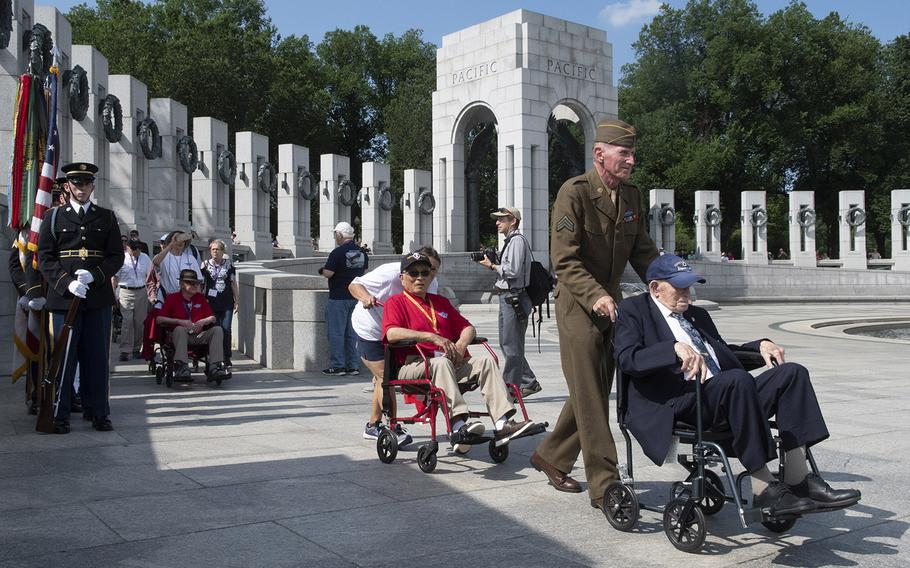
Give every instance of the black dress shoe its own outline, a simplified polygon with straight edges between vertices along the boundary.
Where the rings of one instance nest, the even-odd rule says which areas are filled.
[[[854,489],[833,489],[817,474],[810,472],[803,481],[791,487],[793,494],[799,497],[810,499],[816,503],[819,509],[835,509],[850,506],[858,502],[861,497],[861,491]]]
[[[95,417],[92,422],[93,422],[93,428],[98,431],[109,431],[113,430],[112,421],[106,416],[99,417]]]
[[[776,481],[772,481],[762,493],[754,497],[753,504],[754,508],[759,509],[767,509],[770,516],[800,515],[811,512],[816,509],[816,504],[813,500],[796,496],[785,483]]]
[[[66,434],[70,433],[70,425],[69,421],[63,420],[54,420],[54,434]]]

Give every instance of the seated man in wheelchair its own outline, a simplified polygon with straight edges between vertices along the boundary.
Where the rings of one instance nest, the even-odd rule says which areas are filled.
[[[383,315],[383,341],[388,344],[404,341],[416,341],[429,357],[430,381],[444,392],[451,419],[451,441],[456,452],[463,453],[473,440],[482,437],[485,427],[481,422],[467,423],[469,410],[457,384],[474,378],[478,380],[480,390],[494,423],[496,445],[502,445],[528,431],[535,424],[528,420],[517,422],[511,418],[517,412],[510,399],[502,376],[495,362],[489,357],[470,357],[467,348],[476,336],[475,328],[459,313],[445,297],[426,292],[435,276],[427,255],[417,252],[405,256],[401,262],[400,277],[404,291],[389,298],[385,304]],[[415,380],[425,378],[425,365],[416,348],[401,348],[396,355],[401,366],[398,378],[404,380]]]
[[[646,273],[649,293],[628,298],[620,302],[614,343],[618,367],[630,377],[626,422],[647,455],[659,466],[670,448],[674,421],[696,424],[694,380],[702,381],[703,417],[704,428],[716,431],[731,430],[732,449],[751,476],[755,508],[768,509],[772,515],[794,515],[851,506],[860,500],[860,491],[853,489],[833,489],[819,476],[808,471],[805,449],[829,437],[808,372],[802,365],[784,362],[784,349],[766,338],[745,344],[738,349],[759,352],[767,365],[778,363],[754,378],[745,371],[728,344],[723,341],[708,312],[690,304],[689,286],[704,281],[682,258],[665,253],[653,261]],[[765,464],[775,459],[775,445],[768,421],[774,414],[785,455],[785,478],[777,481]]]
[[[185,269],[179,273],[180,292],[168,295],[156,320],[158,325],[174,326],[171,337],[174,349],[175,367],[174,375],[176,379],[188,379],[191,374],[189,364],[188,345],[206,345],[208,349],[208,368],[206,373],[208,380],[224,380],[230,377],[223,358],[222,329],[214,325],[215,317],[208,302],[200,291],[201,282],[195,270]]]

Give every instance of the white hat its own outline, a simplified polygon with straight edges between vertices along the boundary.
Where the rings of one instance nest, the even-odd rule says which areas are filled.
[[[339,233],[343,236],[348,236],[353,237],[355,233],[353,227],[349,223],[342,221],[335,226],[333,230],[334,232]]]

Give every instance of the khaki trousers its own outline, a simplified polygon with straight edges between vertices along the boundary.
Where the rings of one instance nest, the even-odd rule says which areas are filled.
[[[568,386],[569,396],[552,431],[540,444],[537,451],[542,458],[564,473],[570,473],[580,452],[583,457],[590,499],[601,499],[608,484],[618,479],[616,449],[609,421],[609,400],[614,369],[612,346],[612,329],[601,333],[574,297],[562,290],[556,301],[556,313],[562,369]]]
[[[188,363],[187,345],[208,345],[208,364],[212,365],[223,361],[223,331],[221,327],[217,326],[213,326],[206,330],[190,336],[187,329],[183,327],[176,327],[172,332],[172,340],[175,350],[175,360]]]
[[[145,288],[134,290],[119,288],[119,305],[122,318],[120,349],[121,353],[129,353],[141,351],[143,345],[144,323],[148,313],[149,305]]]
[[[495,362],[489,357],[471,357],[457,371],[450,359],[443,357],[435,357],[430,360],[430,370],[432,383],[444,391],[451,418],[467,414],[469,409],[458,387],[458,383],[477,377],[481,394],[494,421],[506,415],[511,416],[516,411],[509,399],[505,384]],[[399,378],[403,380],[416,380],[424,377],[424,364],[421,358],[409,361],[400,369]]]

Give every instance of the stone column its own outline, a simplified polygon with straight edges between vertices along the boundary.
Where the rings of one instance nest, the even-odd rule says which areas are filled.
[[[226,244],[228,250],[232,250],[231,231],[229,213],[229,185],[222,180],[218,172],[217,160],[220,153],[228,148],[228,127],[226,123],[211,117],[194,117],[193,122],[193,138],[197,148],[199,165],[192,175],[192,215],[193,227],[201,237],[222,239]]]
[[[428,192],[432,195],[432,173],[424,170],[409,169],[404,171],[404,191],[401,203],[403,214],[403,253],[411,252],[422,246],[433,242],[433,217],[420,212],[419,203],[421,195]]]
[[[259,188],[258,173],[260,165],[268,162],[268,137],[249,131],[236,133],[237,178],[235,182],[235,219],[237,236],[243,244],[250,246],[252,257],[257,260],[271,260],[272,254],[271,235],[269,231],[269,188]]]
[[[83,161],[92,163],[98,166],[99,170],[96,176],[93,200],[103,207],[112,208],[108,187],[109,186],[110,166],[109,155],[110,145],[104,135],[101,117],[98,111],[100,105],[108,93],[108,59],[99,51],[90,45],[73,45],[72,50],[72,64],[81,66],[86,72],[89,87],[88,100],[88,108],[84,120],[72,122],[72,161]]]
[[[150,221],[153,235],[158,235],[173,230],[189,231],[190,227],[189,214],[189,176],[178,163],[177,150],[177,141],[187,134],[187,106],[168,98],[153,98],[150,102],[150,116],[157,124],[162,140],[162,157],[149,163],[149,199]]]
[[[892,228],[891,235],[892,248],[891,257],[894,261],[893,270],[910,271],[910,189],[900,189],[891,191],[891,224]]]
[[[34,4],[32,0],[20,0],[14,3],[8,47],[0,50],[0,153],[0,192],[3,196],[3,211],[2,226],[8,226],[11,166],[9,153],[12,146],[16,96],[19,78],[27,69],[27,54],[23,49],[23,34],[34,25]]]
[[[649,217],[650,234],[657,247],[673,254],[676,250],[675,229],[675,222],[676,218],[674,189],[651,189],[649,193],[650,210]]]
[[[363,187],[361,194],[362,243],[368,245],[374,254],[393,254],[393,249],[391,239],[391,209],[394,205],[394,197],[391,192],[390,183],[390,165],[372,162],[362,164],[362,179]]]
[[[866,268],[865,217],[866,219],[864,196],[864,191],[859,190],[839,191],[839,214],[838,218],[839,232],[839,256],[843,268]]]
[[[720,200],[719,191],[695,191],[695,210],[694,219],[696,231],[696,254],[702,259],[710,261],[720,261],[721,245],[721,224],[722,215],[720,209]]]
[[[311,201],[306,198],[309,192],[318,197],[318,182],[313,176],[307,177],[310,169],[308,148],[292,144],[283,144],[278,147],[279,159],[278,174],[277,221],[277,240],[283,248],[290,250],[295,257],[303,257],[312,256],[312,246],[310,216],[310,207]]]
[[[125,233],[136,227],[142,235],[152,235],[149,221],[148,176],[149,161],[145,159],[139,146],[137,128],[139,124],[147,115],[147,86],[136,78],[128,75],[110,75],[109,80],[110,93],[119,98],[121,104],[123,117],[123,132],[119,142],[109,144],[110,164],[109,200],[121,224],[121,231]]]
[[[814,203],[814,193],[810,191],[792,191],[789,195],[789,218],[788,216],[790,257],[794,266],[813,267],[817,266],[816,251],[816,215]]]
[[[766,208],[766,191],[742,191],[741,196],[741,228],[742,258],[748,264],[768,264],[767,235],[767,226],[768,216]]]
[[[320,169],[321,179],[319,197],[319,250],[325,252],[331,251],[335,246],[333,231],[336,224],[341,221],[352,223],[351,206],[342,204],[339,198],[339,189],[343,184],[348,186],[344,193],[345,198],[356,198],[357,190],[350,182],[350,162],[348,157],[334,154],[323,154],[320,158],[321,165]]]
[[[55,49],[58,51],[57,58],[59,69],[59,74],[57,108],[58,132],[59,138],[62,142],[58,148],[58,165],[63,165],[73,161],[72,145],[65,142],[72,140],[73,124],[72,117],[69,108],[69,100],[63,79],[65,71],[71,69],[72,63],[72,31],[70,23],[56,7],[47,5],[35,6],[35,16],[36,22],[46,26],[51,33]]]
[[[515,206],[522,214],[520,229],[530,243],[535,258],[548,265],[549,253],[549,216],[547,160],[548,150],[548,140],[545,123],[532,116],[519,112],[502,117],[498,137],[498,206]],[[491,214],[490,210],[480,210],[478,215],[485,217]],[[504,241],[504,236],[498,235],[500,247]],[[434,197],[440,193],[434,190]]]

